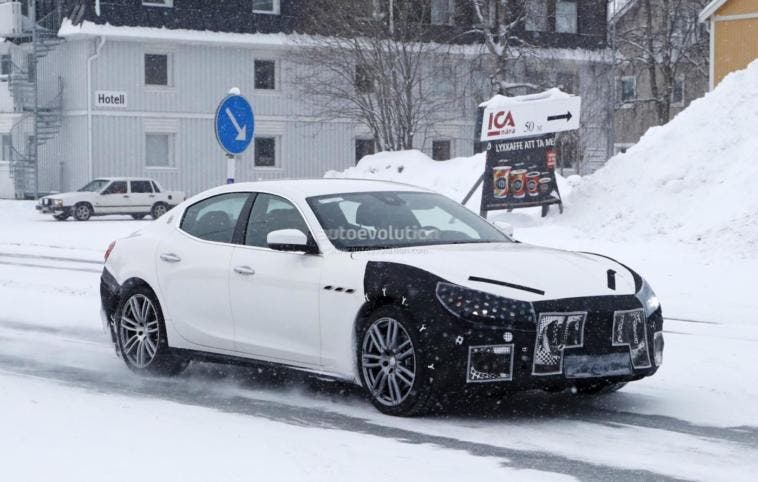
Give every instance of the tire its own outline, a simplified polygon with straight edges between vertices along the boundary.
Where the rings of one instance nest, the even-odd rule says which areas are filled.
[[[73,214],[74,218],[78,221],[88,221],[91,217],[93,213],[90,205],[86,203],[80,203],[75,206]]]
[[[381,412],[389,415],[402,416],[413,416],[425,414],[431,409],[434,402],[427,371],[424,353],[413,322],[405,312],[393,306],[385,306],[376,310],[359,326],[356,347],[361,382],[370,401]]]
[[[132,214],[131,217],[135,220],[141,220],[145,218],[146,216],[146,214]]]
[[[147,287],[143,285],[138,285],[125,293],[121,298],[116,314],[115,329],[117,349],[128,368],[134,372],[143,375],[173,376],[182,372],[188,366],[188,360],[174,354],[168,345],[164,318],[158,301],[154,293]]]
[[[594,395],[609,394],[617,391],[624,387],[627,383],[623,382],[593,381],[595,382],[587,381],[575,384],[576,391],[578,394],[587,395]]]
[[[151,210],[151,216],[153,219],[157,219],[164,215],[169,209],[168,205],[162,202],[159,202],[154,205]]]
[[[53,215],[53,218],[58,221],[65,221],[70,217],[70,213],[68,212],[64,212],[64,213]]]

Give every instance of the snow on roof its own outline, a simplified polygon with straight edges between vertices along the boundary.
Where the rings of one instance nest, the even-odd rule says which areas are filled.
[[[525,102],[560,99],[571,97],[573,96],[564,92],[557,88],[552,88],[550,89],[539,93],[516,96],[495,95],[490,99],[478,105],[480,107],[509,106]]]
[[[709,18],[729,0],[713,0],[707,5],[706,5],[699,15],[699,20],[702,22],[706,21]]]
[[[135,41],[170,41],[188,44],[198,44],[232,46],[251,46],[284,47],[307,44],[315,41],[315,37],[301,34],[269,33],[239,33],[196,30],[125,26],[116,26],[109,24],[97,24],[88,20],[75,25],[67,17],[62,23],[58,36],[69,39],[83,39],[101,36],[116,40]],[[611,63],[612,57],[607,49],[594,50],[561,48],[539,48],[540,58],[555,60],[567,60]],[[482,44],[452,45],[451,54],[480,56],[487,48]]]
[[[235,45],[263,45],[271,47],[292,44],[300,35],[290,35],[279,33],[268,34],[254,33],[238,33],[177,29],[123,26],[115,26],[108,24],[97,24],[90,21],[85,21],[75,26],[67,17],[62,23],[58,35],[63,38],[72,39],[96,37],[101,36],[113,39],[143,41],[150,40],[173,41],[185,43]]]

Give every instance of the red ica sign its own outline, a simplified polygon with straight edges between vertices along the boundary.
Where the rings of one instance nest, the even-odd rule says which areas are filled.
[[[515,123],[511,111],[499,111],[497,112],[491,112],[489,115],[487,137],[493,137],[515,132]]]

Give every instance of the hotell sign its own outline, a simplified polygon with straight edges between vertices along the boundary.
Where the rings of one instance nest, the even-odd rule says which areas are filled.
[[[125,91],[95,91],[95,107],[102,108],[127,108],[127,95]]]

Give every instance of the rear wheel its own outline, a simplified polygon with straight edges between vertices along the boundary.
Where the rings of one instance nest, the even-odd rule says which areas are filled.
[[[168,207],[165,203],[159,202],[161,203],[157,203],[152,207],[151,214],[151,215],[153,219],[157,219],[164,215],[168,211]]]
[[[164,319],[157,299],[152,291],[144,286],[138,286],[129,291],[122,299],[117,312],[115,329],[118,349],[127,366],[136,373],[169,376],[178,374],[185,369],[188,364],[187,360],[172,353],[168,345]]]
[[[404,312],[397,308],[388,306],[377,309],[362,326],[358,334],[358,356],[362,383],[373,405],[384,414],[406,416],[419,415],[428,411],[432,402],[431,388],[427,382],[424,371],[426,366],[424,362],[419,340],[415,334],[414,325]]]
[[[75,206],[73,216],[78,221],[87,221],[91,218],[92,214],[92,209],[87,203],[82,203]]]

